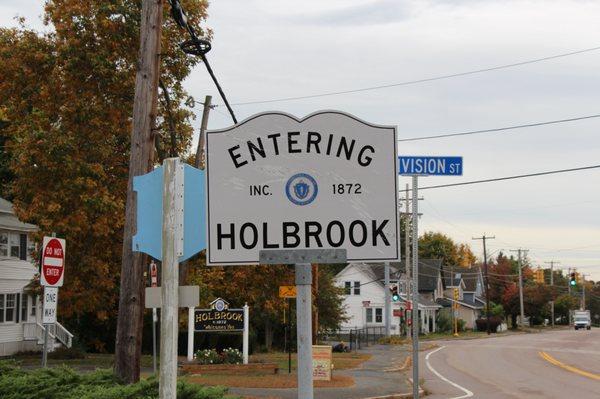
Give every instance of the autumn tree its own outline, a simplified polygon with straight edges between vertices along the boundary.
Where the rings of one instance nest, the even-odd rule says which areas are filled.
[[[59,317],[91,350],[112,350],[117,308],[124,210],[129,154],[132,106],[137,53],[139,42],[140,2],[131,0],[55,0],[46,2],[44,17],[49,32],[40,33],[26,28],[24,23],[17,29],[0,29],[0,107],[4,123],[1,128],[4,145],[1,160],[7,160],[11,180],[1,188],[12,196],[19,218],[40,225],[39,241],[42,235],[54,232],[67,239],[68,256]],[[190,121],[193,113],[184,105],[187,95],[181,84],[197,61],[181,52],[179,45],[187,36],[178,29],[165,8],[162,44],[161,86],[157,127],[157,162],[162,156],[184,153],[190,145],[192,132]],[[206,18],[207,3],[202,0],[183,0],[191,24],[202,34],[199,24]]]
[[[463,243],[459,244],[455,243],[453,239],[442,233],[438,232],[425,232],[419,239],[419,257],[423,259],[442,259],[444,265],[452,266],[471,267],[475,262],[476,258],[471,250],[469,245]]]

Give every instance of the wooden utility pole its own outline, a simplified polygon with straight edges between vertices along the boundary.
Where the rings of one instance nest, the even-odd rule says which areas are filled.
[[[157,103],[163,4],[163,0],[143,0],[142,5],[140,43],[136,75],[131,142],[123,243],[120,293],[115,355],[115,372],[119,378],[128,383],[139,382],[144,305],[144,254],[132,252],[132,236],[136,230],[136,203],[132,189],[133,177],[144,174],[152,170],[154,158],[154,130],[157,111]]]
[[[487,236],[485,234],[481,237],[474,237],[473,240],[482,240],[483,244],[484,264],[484,272],[486,295],[486,328],[488,336],[491,333],[490,328],[490,306],[489,291],[490,287],[489,280],[488,268],[486,246],[486,240],[491,239],[495,239],[495,236],[491,237]]]
[[[195,166],[197,168],[204,170],[205,168],[206,157],[205,150],[206,131],[208,122],[209,114],[211,107],[212,96],[208,95],[205,98],[202,118],[198,144],[196,153]]]
[[[551,320],[552,318],[551,324],[553,328],[555,323],[554,301],[554,290],[555,292],[554,283],[554,265],[559,263],[561,262],[552,261],[548,262],[544,262],[547,264],[550,264],[550,284],[552,292],[551,311]]]
[[[312,341],[313,345],[318,345],[318,323],[319,325],[318,313],[317,300],[319,287],[318,286],[319,277],[318,279],[319,265],[314,263],[311,267],[312,269],[312,274],[313,300],[312,325]]]

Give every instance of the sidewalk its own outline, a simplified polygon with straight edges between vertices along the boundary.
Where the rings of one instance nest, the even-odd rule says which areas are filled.
[[[362,352],[372,354],[372,358],[361,365],[359,368],[333,372],[339,375],[345,375],[353,377],[355,381],[355,386],[343,388],[315,388],[315,399],[359,399],[410,392],[412,388],[408,385],[406,373],[397,371],[386,372],[387,369],[401,367],[409,353],[403,347],[388,345],[375,345],[360,351]],[[246,396],[288,399],[297,399],[297,389],[236,388],[230,388],[230,394]]]

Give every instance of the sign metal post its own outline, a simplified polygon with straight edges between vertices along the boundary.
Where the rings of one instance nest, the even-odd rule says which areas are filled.
[[[156,374],[157,370],[157,355],[156,324],[158,320],[157,312],[157,308],[153,307],[152,310],[152,328],[153,350],[153,373]],[[158,285],[158,272],[156,263],[153,260],[150,264],[151,287],[156,288]]]
[[[279,297],[285,299],[287,305],[284,309],[285,338],[285,349],[288,353],[288,374],[291,374],[291,343],[290,345],[291,337],[291,299],[297,297],[297,292],[295,284],[294,286],[279,286]],[[286,309],[287,311],[287,319],[286,316]]]
[[[48,340],[49,328],[56,323],[58,292],[58,288],[62,286],[64,279],[65,243],[65,239],[56,238],[56,234],[53,232],[51,237],[43,236],[40,278],[40,284],[44,287],[43,294],[43,305],[42,324],[44,328],[44,332],[42,358],[42,368],[47,366]]]
[[[411,312],[412,318],[412,352],[413,372],[413,398],[419,398],[419,353],[418,349],[419,341],[418,294],[418,218],[418,176],[413,176],[412,179],[412,274],[413,282],[412,297],[412,308]]]
[[[418,281],[419,262],[418,257],[418,177],[423,176],[442,175],[461,176],[463,171],[462,157],[416,156],[398,156],[398,175],[412,176],[412,285],[412,331],[413,389],[413,398],[419,398],[419,354],[418,350],[419,336]]]
[[[243,344],[243,364],[248,364],[249,344],[249,307],[247,303],[246,302],[243,308],[244,316]]]
[[[296,308],[297,350],[298,357],[297,364],[298,392],[298,399],[313,399],[313,369],[312,346],[312,268],[309,262],[330,263],[343,263],[347,262],[345,249],[305,249],[303,250],[261,250],[259,254],[261,264],[293,264],[295,268],[296,296]]]
[[[288,319],[287,324],[287,340],[288,362],[288,374],[291,374],[291,337],[292,332],[291,327],[291,298],[287,298]]]

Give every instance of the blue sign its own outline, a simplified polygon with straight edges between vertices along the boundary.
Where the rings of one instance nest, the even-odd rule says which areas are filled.
[[[163,167],[161,166],[144,175],[133,177],[133,188],[137,193],[137,233],[132,238],[132,247],[133,251],[143,252],[158,260],[162,260],[162,217]],[[205,179],[204,172],[189,165],[184,165],[184,232],[183,255],[178,258],[180,262],[188,259],[197,253],[206,248],[206,217],[205,194]]]
[[[412,175],[433,176],[442,175],[461,176],[463,172],[463,168],[462,157],[445,157],[429,156],[398,156],[398,174],[403,175]]]

